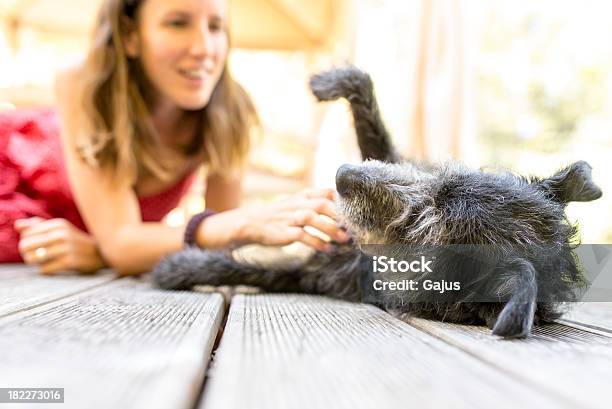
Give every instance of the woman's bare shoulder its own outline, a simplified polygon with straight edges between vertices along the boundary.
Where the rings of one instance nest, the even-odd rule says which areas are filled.
[[[57,70],[55,76],[55,95],[57,100],[60,104],[64,102],[68,99],[72,99],[80,76],[82,73],[84,62],[81,60],[75,60],[66,64]]]
[[[55,94],[55,100],[62,125],[61,139],[64,144],[74,141],[74,137],[78,131],[77,118],[80,117],[80,104],[77,103],[80,99],[78,95],[77,87],[79,83],[79,76],[82,71],[82,62],[66,65],[56,72],[54,88]]]

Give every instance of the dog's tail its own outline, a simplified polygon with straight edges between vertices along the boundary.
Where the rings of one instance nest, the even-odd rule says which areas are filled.
[[[492,330],[493,334],[509,338],[523,338],[529,335],[533,324],[536,305],[537,290],[536,273],[532,264],[526,260],[522,259],[518,259],[508,265],[508,284],[513,295],[502,310],[499,315]]]
[[[583,202],[595,200],[602,196],[602,192],[592,179],[592,168],[586,161],[578,161],[563,169],[551,177],[546,179],[534,179],[532,183],[546,192],[556,201],[564,204],[573,201],[579,201]]]
[[[348,66],[343,68],[336,69],[315,75],[310,80],[310,88],[319,101],[330,101],[342,98],[347,99],[350,104],[354,120],[359,146],[363,160],[373,159],[391,163],[396,163],[402,160],[401,156],[397,153],[380,115],[378,104],[375,97],[373,84],[369,75],[353,66]]]
[[[161,288],[171,290],[189,290],[195,285],[249,285],[256,286],[271,292],[283,291],[288,292],[297,292],[300,288],[297,276],[288,271],[272,271],[237,262],[227,253],[220,251],[212,251],[194,248],[189,248],[170,255],[161,260],[154,268],[152,272],[153,281]]]

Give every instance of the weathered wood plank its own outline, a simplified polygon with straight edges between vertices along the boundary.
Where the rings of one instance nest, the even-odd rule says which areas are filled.
[[[204,294],[189,292],[166,292],[151,288],[150,284],[132,279],[121,279],[101,287],[39,307],[0,318],[0,385],[7,387],[65,387],[65,403],[62,407],[75,408],[191,408],[200,390],[212,347],[223,317],[223,300],[219,294]]]
[[[278,295],[238,295],[233,298],[224,333],[211,370],[200,407],[206,409],[229,408],[327,408],[462,408],[571,407],[553,394],[549,394],[506,374],[503,370],[486,364],[464,352],[401,321],[370,305],[354,304],[315,296]]]
[[[491,335],[489,330],[485,327],[459,325],[406,317],[405,321],[416,328],[435,336],[493,366],[500,368],[541,390],[556,394],[574,407],[589,408],[610,408],[609,386],[612,375],[612,338],[558,324],[553,324],[535,328],[531,337],[523,340],[505,340]]]
[[[577,328],[583,329],[605,335],[612,336],[612,302],[588,302],[578,305],[557,321],[563,324]]]
[[[25,273],[30,274],[37,269],[29,265],[21,264],[0,264],[0,280],[2,280],[10,278],[17,277]]]
[[[43,276],[39,274],[37,268],[21,265],[12,266],[4,266],[0,273],[0,317],[6,315],[38,306],[89,289],[102,285],[111,281],[115,278],[109,269],[92,276],[82,276],[74,274]]]

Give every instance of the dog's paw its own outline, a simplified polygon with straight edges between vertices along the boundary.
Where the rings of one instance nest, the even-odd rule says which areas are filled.
[[[312,92],[319,101],[332,101],[341,98],[345,98],[350,99],[358,97],[362,97],[362,93],[371,94],[373,86],[370,76],[366,73],[353,66],[347,66],[347,67],[335,69],[312,76],[309,83]]]
[[[571,177],[568,178],[566,183],[567,199],[569,201],[590,201],[598,199],[602,196],[602,190],[596,185],[592,179],[592,167],[585,161],[579,161],[571,164],[569,173]]]
[[[602,191],[594,182],[592,178],[592,167],[585,161],[578,161],[560,171],[551,177],[542,180],[538,185],[560,202],[567,203],[574,201],[579,202],[585,202],[595,200],[602,196]]]
[[[328,73],[325,73],[312,76],[309,83],[311,91],[316,98],[320,101],[332,101],[344,97],[340,90],[337,86],[336,81]]]
[[[526,338],[530,333],[533,325],[534,315],[534,303],[530,302],[523,302],[521,303],[509,301],[499,315],[493,327],[492,334],[507,338]]]

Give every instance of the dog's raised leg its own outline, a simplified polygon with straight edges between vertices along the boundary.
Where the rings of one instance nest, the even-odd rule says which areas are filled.
[[[524,259],[516,259],[508,264],[507,277],[508,292],[512,295],[510,299],[500,313],[493,328],[493,334],[509,338],[523,338],[529,335],[532,327],[535,313],[537,292],[536,272],[532,264],[528,261]]]
[[[565,168],[549,178],[543,179],[535,179],[531,182],[546,192],[556,201],[564,204],[573,201],[578,201],[582,202],[596,200],[602,196],[602,190],[592,181],[592,168],[586,161],[578,161]]]
[[[189,248],[170,255],[161,260],[152,271],[152,277],[155,283],[163,289],[180,290],[188,290],[195,285],[249,285],[259,287],[267,291],[274,292],[284,291],[289,292],[300,292],[300,287],[298,275],[291,271],[274,271],[236,262],[226,252]]]
[[[388,132],[382,120],[374,91],[372,80],[368,74],[352,66],[336,69],[313,76],[310,80],[310,88],[319,101],[329,101],[344,98],[349,101],[353,116],[358,142],[363,160],[374,159],[389,163],[397,163],[402,161],[401,156],[396,152]]]

